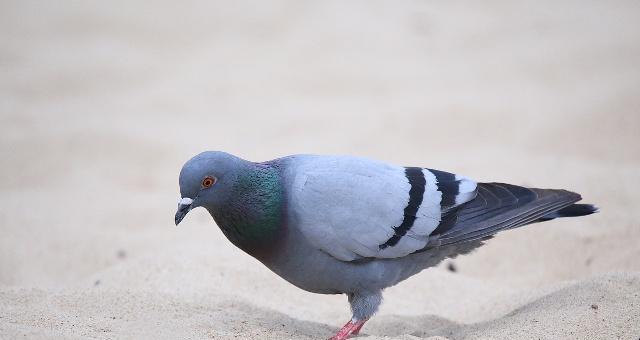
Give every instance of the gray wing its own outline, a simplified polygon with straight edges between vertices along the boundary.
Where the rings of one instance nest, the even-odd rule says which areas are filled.
[[[290,188],[289,207],[296,225],[311,244],[340,260],[351,261],[363,258],[393,258],[405,256],[424,248],[429,241],[429,237],[439,224],[444,213],[474,198],[476,194],[476,183],[468,178],[434,170],[395,166],[363,158],[343,156],[309,156],[300,160],[295,167],[295,177]]]
[[[477,183],[477,194],[474,199],[447,212],[438,227],[432,233],[426,247],[421,250],[426,250],[434,247],[451,245],[471,241],[485,239],[500,231],[514,228],[553,217],[564,208],[569,207],[581,199],[579,194],[565,190],[545,189],[533,189],[502,183]],[[595,211],[594,206],[590,206],[589,214]]]

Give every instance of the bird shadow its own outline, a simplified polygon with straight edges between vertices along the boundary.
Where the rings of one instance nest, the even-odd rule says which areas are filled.
[[[275,338],[298,339],[326,339],[336,333],[339,328],[335,326],[313,321],[308,321],[296,319],[286,314],[266,308],[256,306],[249,303],[236,302],[223,303],[225,312],[222,323],[234,331],[236,336],[255,338],[265,334]],[[434,315],[414,316],[388,315],[381,315],[375,317],[365,328],[359,337],[374,336],[380,336],[395,337],[405,335],[410,335],[421,338],[426,338],[432,336],[440,336],[451,338],[462,327],[466,326]]]
[[[370,335],[394,337],[405,335],[411,335],[415,337],[424,338],[435,336],[440,336],[448,338],[452,338],[460,328],[465,327],[465,324],[460,324],[438,316],[432,315],[412,316],[390,315],[380,315],[375,318],[368,326],[363,335]]]
[[[411,336],[419,338],[427,338],[437,336],[449,339],[464,339],[477,338],[498,329],[506,330],[505,325],[509,326],[508,332],[502,335],[509,334],[509,338],[531,337],[530,331],[553,328],[556,333],[570,336],[575,331],[571,328],[557,328],[557,318],[555,312],[565,310],[572,313],[576,322],[580,322],[584,327],[603,330],[618,319],[615,313],[604,313],[617,307],[622,301],[609,301],[604,299],[602,292],[612,291],[623,297],[632,296],[640,285],[640,280],[619,275],[608,275],[583,282],[572,284],[533,299],[506,313],[494,318],[475,323],[459,323],[434,315],[407,316],[397,315],[378,315],[365,325],[360,337],[396,337]],[[281,325],[283,332],[278,338],[310,338],[319,339],[327,338],[337,331],[337,327],[313,321],[302,321],[272,310],[246,305],[239,314],[257,316],[253,321],[263,325]]]

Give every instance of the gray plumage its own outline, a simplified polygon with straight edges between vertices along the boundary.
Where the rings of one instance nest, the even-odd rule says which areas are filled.
[[[182,198],[176,217],[176,225],[193,208],[201,206],[209,211],[227,238],[237,246],[260,261],[278,275],[298,287],[311,292],[327,294],[346,293],[353,312],[352,322],[361,321],[356,329],[346,331],[346,336],[357,333],[364,322],[376,312],[382,299],[381,291],[447,258],[468,253],[499,231],[558,217],[587,215],[596,211],[592,205],[573,205],[582,198],[578,194],[564,190],[532,189],[500,183],[478,183],[466,177],[424,168],[407,168],[358,157],[297,155],[260,163],[253,163],[223,152],[200,153],[185,164],[180,174],[180,190]],[[206,178],[212,179],[210,188]]]

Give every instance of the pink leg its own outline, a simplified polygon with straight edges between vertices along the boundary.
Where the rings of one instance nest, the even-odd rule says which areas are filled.
[[[356,327],[355,328],[352,332],[351,334],[354,335],[358,335],[361,329],[365,323],[365,322],[369,320],[367,318],[356,323]]]
[[[366,319],[362,320],[356,321],[351,321],[351,320],[340,329],[337,334],[330,338],[329,340],[343,340],[347,339],[352,335],[357,335],[364,324],[368,320]]]

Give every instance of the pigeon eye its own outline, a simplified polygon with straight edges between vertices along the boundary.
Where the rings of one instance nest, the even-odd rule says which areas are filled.
[[[208,176],[202,180],[202,184],[201,182],[203,188],[208,188],[212,186],[216,181],[214,177]]]

